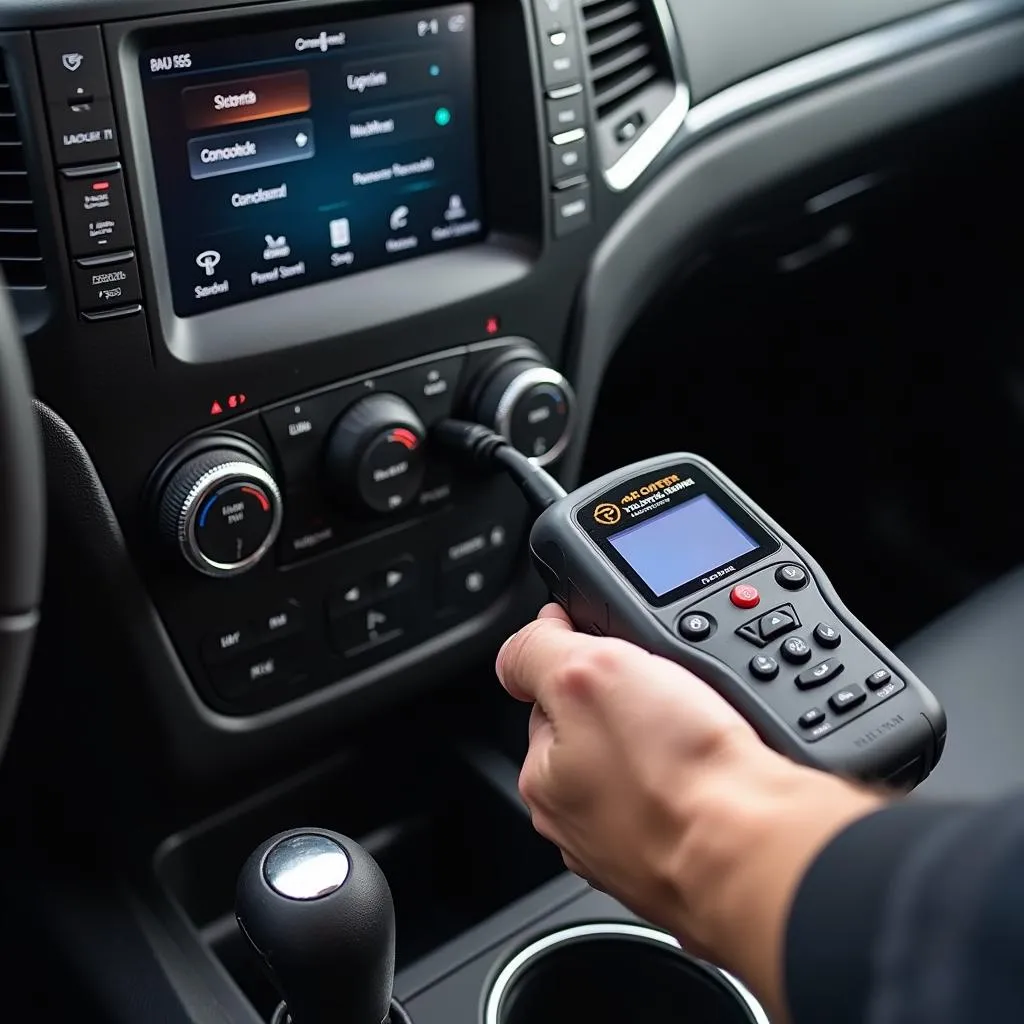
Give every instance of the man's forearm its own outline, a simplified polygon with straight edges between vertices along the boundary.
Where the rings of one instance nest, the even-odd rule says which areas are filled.
[[[692,921],[700,921],[703,931],[695,936],[702,948],[699,952],[741,978],[761,1000],[776,1024],[788,1019],[785,982],[785,936],[790,910],[803,878],[819,853],[853,822],[872,814],[886,803],[881,796],[832,777],[798,767],[771,752],[745,748],[737,754],[744,763],[728,764],[695,788],[689,826],[679,849],[680,890],[693,895],[682,930],[694,937]]]

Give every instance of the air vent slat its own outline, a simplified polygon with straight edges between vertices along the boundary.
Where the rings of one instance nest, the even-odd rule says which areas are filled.
[[[35,218],[25,153],[14,105],[13,91],[10,87],[2,52],[0,52],[0,267],[9,286],[13,288],[39,288],[45,286],[46,280],[39,235]]]
[[[584,8],[583,15],[585,27],[588,33],[604,27],[617,21],[637,16],[640,11],[640,3],[636,0],[601,0]]]
[[[637,70],[625,78],[620,79],[606,89],[602,94],[602,106],[606,109],[613,108],[622,103],[654,78],[657,73],[653,66],[648,65]]]
[[[674,81],[674,72],[662,26],[653,0],[582,0],[581,11],[597,116],[601,122],[623,113],[633,113],[623,109],[657,81]]]
[[[594,78],[597,83],[604,79],[627,70],[637,65],[647,63],[651,53],[650,47],[645,44],[641,44],[594,60],[592,65]]]

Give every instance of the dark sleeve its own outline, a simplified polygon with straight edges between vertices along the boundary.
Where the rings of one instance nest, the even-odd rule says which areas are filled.
[[[786,984],[792,1024],[971,1024],[984,1021],[1024,1020],[1024,797],[977,807],[904,803],[890,807],[852,825],[826,846],[804,878],[791,911],[786,940]]]

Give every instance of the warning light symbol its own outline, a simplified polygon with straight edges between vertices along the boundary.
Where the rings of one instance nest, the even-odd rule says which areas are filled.
[[[223,414],[223,407],[219,401],[213,401],[210,412],[211,416],[215,416]]]
[[[239,407],[245,404],[247,400],[247,396],[245,394],[229,395],[227,402],[229,408],[234,409]]]

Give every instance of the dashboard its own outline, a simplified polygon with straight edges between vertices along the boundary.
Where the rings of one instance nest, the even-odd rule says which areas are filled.
[[[1024,5],[1013,0],[886,0],[826,6],[779,0],[764,32],[764,4],[634,0],[505,0],[437,5],[394,2],[214,2],[3,0],[1,7],[0,263],[14,291],[53,451],[75,464],[75,487],[56,484],[58,515],[107,587],[143,671],[139,680],[181,767],[201,777],[257,758],[268,742],[296,743],[473,662],[543,596],[524,573],[525,511],[504,481],[477,477],[442,459],[430,446],[430,427],[451,414],[490,423],[570,485],[576,481],[604,370],[631,324],[676,267],[699,253],[734,211],[759,193],[876,137],[1012,80],[1023,71]]]

